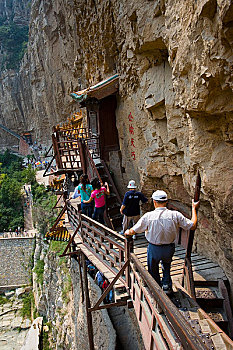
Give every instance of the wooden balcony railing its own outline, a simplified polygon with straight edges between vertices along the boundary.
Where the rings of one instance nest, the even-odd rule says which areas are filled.
[[[59,172],[65,172],[81,170],[85,171],[86,163],[85,165],[84,150],[85,146],[87,146],[91,159],[99,159],[100,153],[99,136],[93,135],[85,128],[76,128],[72,129],[54,128],[54,131],[52,135],[52,142],[54,155],[52,160],[55,158],[57,166]],[[50,167],[52,162],[50,162],[49,167]]]
[[[125,238],[121,235],[103,225],[84,215],[79,213],[77,209],[73,207],[70,203],[67,203],[67,211],[70,224],[74,231],[75,231],[79,225],[80,229],[78,235],[82,241],[83,245],[87,247],[98,259],[100,261],[115,275],[120,271],[126,261],[126,257],[127,253],[125,249]],[[122,282],[125,277],[125,273],[123,273],[123,279],[121,276]]]
[[[146,349],[180,349],[180,348],[188,350],[206,350],[206,347],[196,333],[187,322],[172,302],[161,289],[160,287],[141,263],[135,254],[131,253],[130,256],[130,275],[131,279],[130,288],[130,292],[141,331]]]
[[[119,279],[130,293],[138,321],[144,341],[146,349],[174,349],[178,348],[202,350],[206,349],[191,327],[148,272],[140,262],[136,255],[132,251],[131,239],[126,239],[114,231],[82,214],[68,202],[67,207],[68,218],[71,226],[81,240],[83,245]],[[91,308],[89,311],[94,311],[98,309],[102,299],[100,299],[96,306]]]

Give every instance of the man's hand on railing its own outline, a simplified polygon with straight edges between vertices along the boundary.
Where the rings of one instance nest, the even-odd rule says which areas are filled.
[[[200,201],[196,202],[195,203],[193,198],[192,200],[192,207],[197,210],[198,208],[199,210],[200,205]]]
[[[193,199],[192,202],[192,214],[191,221],[193,222],[193,226],[190,228],[193,230],[195,230],[197,226],[197,211],[200,205],[200,201],[196,202],[195,203]]]
[[[124,234],[126,237],[130,237],[136,234],[134,230],[132,229],[127,229]]]

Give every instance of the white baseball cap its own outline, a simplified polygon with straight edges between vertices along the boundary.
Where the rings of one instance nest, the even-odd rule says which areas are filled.
[[[134,180],[130,180],[128,184],[127,188],[132,189],[137,188],[136,184],[135,186],[135,181]]]
[[[155,191],[152,195],[152,199],[159,202],[167,201],[167,193],[165,191],[161,190],[159,190]]]

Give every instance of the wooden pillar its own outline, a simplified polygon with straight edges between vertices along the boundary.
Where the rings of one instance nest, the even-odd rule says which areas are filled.
[[[54,133],[53,132],[52,136],[53,150],[54,148],[55,158],[58,169],[62,169],[62,161],[60,156],[58,144],[57,140],[58,136],[56,132],[56,137]]]
[[[129,260],[130,258],[130,253],[133,252],[133,241],[132,236],[127,236],[125,240],[125,262]],[[126,269],[126,282],[129,289],[131,288],[130,270],[130,264],[129,264]]]
[[[85,256],[82,252],[82,261],[84,276],[84,282],[85,296],[86,312],[87,320],[88,332],[89,344],[89,348],[90,350],[94,350],[93,328],[92,321],[92,315],[90,311],[88,309],[91,307],[90,302],[88,284],[87,269],[85,260]]]
[[[84,293],[83,282],[82,271],[81,266],[80,253],[77,257],[78,262],[79,266],[80,282],[81,286],[82,300],[82,304],[84,301]]]
[[[81,164],[84,175],[85,174],[87,173],[87,167],[85,153],[86,155],[85,148],[85,141],[83,139],[79,138],[78,137],[77,143],[78,141],[79,152]]]
[[[195,230],[190,230],[188,234],[188,241],[186,251],[185,261],[183,270],[182,281],[182,286],[184,286],[186,281],[187,286],[188,284],[188,289],[194,299],[196,299],[195,288],[193,276],[192,265],[191,257],[192,249],[194,238]],[[194,202],[198,202],[200,198],[201,180],[200,174],[198,170],[197,174],[194,195]],[[198,211],[197,209],[197,213],[198,215]]]

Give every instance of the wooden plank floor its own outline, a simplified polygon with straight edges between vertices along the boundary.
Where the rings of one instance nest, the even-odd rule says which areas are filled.
[[[217,281],[218,279],[222,279],[226,278],[225,274],[219,265],[201,255],[196,253],[192,253],[192,260],[193,268],[194,280],[199,281]],[[171,275],[173,280],[181,281],[185,254],[185,249],[178,245],[176,248],[172,263],[171,270]],[[139,234],[134,242],[134,252],[138,258],[147,270],[147,249],[148,243],[144,235],[145,234]],[[160,272],[162,275],[162,270],[160,266]]]

